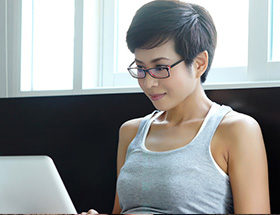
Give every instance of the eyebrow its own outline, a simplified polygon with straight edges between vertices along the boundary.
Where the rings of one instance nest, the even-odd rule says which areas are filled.
[[[152,60],[151,59],[151,63],[154,63],[161,60],[171,60],[169,58],[165,57],[158,57],[160,58],[156,58]],[[141,63],[143,64],[145,63],[135,58],[135,62]]]

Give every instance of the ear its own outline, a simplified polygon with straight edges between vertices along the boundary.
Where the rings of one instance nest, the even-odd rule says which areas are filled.
[[[208,66],[208,51],[206,50],[198,54],[196,58],[194,59],[193,66],[196,72],[196,78],[200,78],[206,70]]]

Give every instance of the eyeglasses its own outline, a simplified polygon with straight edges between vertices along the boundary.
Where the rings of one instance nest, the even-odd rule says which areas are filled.
[[[175,63],[169,66],[170,65],[156,67],[156,68],[145,69],[140,67],[130,67],[136,62],[134,61],[130,64],[128,68],[127,68],[132,77],[139,79],[143,79],[146,77],[146,73],[149,73],[150,76],[157,79],[162,79],[170,77],[170,69],[185,60],[183,58]]]

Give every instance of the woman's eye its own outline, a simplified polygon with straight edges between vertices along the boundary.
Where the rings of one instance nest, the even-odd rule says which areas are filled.
[[[164,68],[168,66],[166,65],[156,65],[157,69],[159,67],[163,67]]]
[[[160,72],[161,71],[165,69],[165,67],[156,67],[156,71]]]

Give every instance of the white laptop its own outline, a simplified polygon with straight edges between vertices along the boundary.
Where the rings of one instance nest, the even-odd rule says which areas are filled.
[[[0,156],[0,214],[73,214],[77,213],[58,172],[51,158],[47,156]]]

